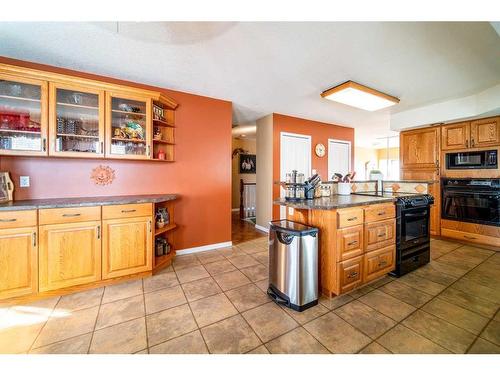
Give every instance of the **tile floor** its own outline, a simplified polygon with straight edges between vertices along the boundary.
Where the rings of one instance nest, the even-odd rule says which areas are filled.
[[[322,298],[317,306],[301,313],[282,308],[270,301],[265,292],[268,283],[266,237],[221,250],[178,257],[172,267],[153,277],[61,297],[42,300],[32,304],[0,309],[0,353],[395,353],[500,353],[500,253],[440,240],[432,240],[432,263],[399,279],[386,277],[349,294],[329,300]]]

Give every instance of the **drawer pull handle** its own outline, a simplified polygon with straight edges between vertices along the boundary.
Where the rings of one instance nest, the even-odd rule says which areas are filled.
[[[382,234],[378,234],[378,236],[379,238],[387,236],[386,235],[386,233],[380,233]]]
[[[97,227],[97,239],[101,239],[101,227],[99,224]]]
[[[347,221],[352,221],[357,220],[357,217],[350,217],[352,218],[348,218]]]
[[[358,272],[353,272],[351,273],[346,277],[350,278],[354,278],[358,276]]]
[[[136,212],[136,209],[130,209],[126,210],[121,210],[122,213],[129,213]]]
[[[17,218],[13,218],[9,219],[0,219],[0,222],[13,222],[17,221]]]
[[[378,216],[386,215],[385,214],[387,213],[384,211],[380,212],[379,211]]]
[[[387,265],[387,261],[382,261],[377,265],[380,267]]]
[[[64,214],[61,216],[66,217],[76,217],[81,216],[81,213],[76,213],[74,214]]]
[[[355,241],[349,242],[347,245],[349,246],[357,244],[358,242],[356,239]]]
[[[464,238],[474,240],[478,238],[472,236],[464,235]]]
[[[36,232],[33,232],[32,237],[33,235],[33,247],[36,247],[37,240],[37,236]]]

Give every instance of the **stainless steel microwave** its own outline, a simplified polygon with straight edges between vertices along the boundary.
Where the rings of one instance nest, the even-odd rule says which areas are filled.
[[[487,150],[464,152],[460,152],[446,153],[445,157],[446,169],[451,170],[483,169],[498,169],[498,149],[494,149],[492,150]]]

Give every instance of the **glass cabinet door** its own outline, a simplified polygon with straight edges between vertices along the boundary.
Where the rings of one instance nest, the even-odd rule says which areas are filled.
[[[51,146],[49,150],[49,155],[80,157],[102,157],[104,154],[104,91],[89,88],[56,84],[51,83],[50,86],[50,132]]]
[[[46,140],[47,132],[47,83],[42,81],[13,77],[6,75],[0,75],[0,155],[47,155],[47,144]]]
[[[114,158],[137,159],[149,159],[151,152],[151,99],[128,96],[124,96],[107,93],[107,141],[106,155]]]

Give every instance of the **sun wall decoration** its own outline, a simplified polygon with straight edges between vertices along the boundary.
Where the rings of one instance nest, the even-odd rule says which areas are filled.
[[[111,167],[107,166],[99,165],[99,166],[93,169],[91,173],[90,179],[97,185],[103,186],[111,184],[115,178],[115,172]]]

